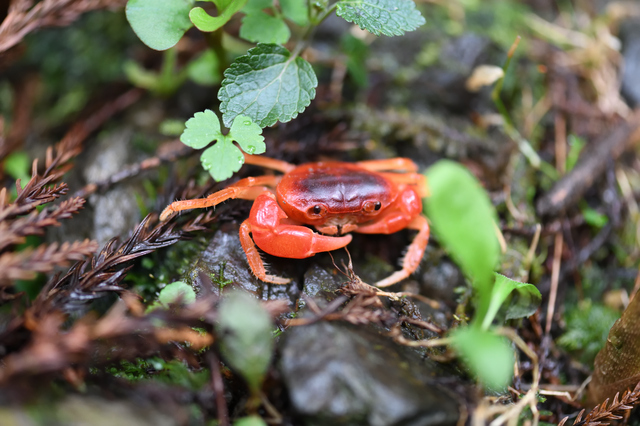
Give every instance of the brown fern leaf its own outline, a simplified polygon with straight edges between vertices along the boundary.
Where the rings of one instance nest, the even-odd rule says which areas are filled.
[[[6,253],[0,256],[0,268],[3,272],[0,278],[0,287],[4,287],[11,286],[15,280],[24,279],[31,279],[35,278],[37,272],[50,272],[57,266],[63,266],[68,264],[72,261],[79,261],[92,254],[97,250],[97,243],[88,239],[81,242],[65,243],[61,245],[55,243],[48,245],[44,244],[35,249],[27,249],[17,253]]]
[[[44,210],[39,213],[35,211],[25,217],[20,218],[13,221],[4,221],[0,222],[0,252],[6,249],[10,246],[24,242],[24,237],[31,235],[43,235],[47,227],[60,225],[59,220],[69,218],[83,207],[85,200],[77,197],[62,202],[57,208]]]
[[[610,404],[608,398],[602,403],[598,405],[582,420],[585,410],[581,410],[572,426],[590,426],[609,425],[612,421],[622,419],[625,412],[632,410],[636,405],[640,404],[640,381],[633,390],[627,390],[620,399],[617,392]],[[557,426],[561,426],[565,424],[568,417],[562,420]]]
[[[34,302],[33,307],[35,311],[48,311],[55,310],[72,311],[84,306],[88,302],[109,292],[121,292],[125,289],[119,285],[125,277],[133,260],[148,254],[160,248],[166,247],[186,238],[189,232],[201,229],[215,218],[210,214],[202,214],[187,223],[179,230],[174,230],[176,222],[161,222],[152,227],[150,225],[152,215],[147,216],[136,228],[128,239],[119,244],[117,238],[110,241],[90,261],[83,261],[75,265],[63,276],[53,278],[42,290]]]
[[[124,1],[120,0],[43,0],[34,5],[32,0],[13,0],[9,8],[8,14],[0,26],[0,53],[5,51],[19,43],[27,34],[36,29],[48,26],[64,26],[68,25],[84,13],[93,10],[108,7],[123,7]]]

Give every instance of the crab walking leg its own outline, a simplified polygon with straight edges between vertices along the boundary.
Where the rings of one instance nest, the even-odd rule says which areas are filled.
[[[261,280],[278,284],[286,284],[288,280],[275,276],[266,274],[264,264],[257,251],[255,245],[267,253],[280,257],[300,259],[312,256],[319,252],[332,251],[343,247],[350,243],[352,236],[348,235],[337,237],[321,235],[304,226],[293,224],[277,203],[273,194],[268,192],[259,195],[254,203],[249,218],[242,225],[240,235],[242,245],[253,273]]]
[[[397,184],[404,185],[409,185],[417,189],[420,197],[421,198],[429,197],[430,193],[428,186],[427,181],[427,177],[419,173],[406,173],[406,174],[382,172],[381,174],[387,179]]]
[[[198,208],[204,208],[214,206],[229,199],[244,199],[253,200],[257,198],[261,193],[270,191],[269,187],[275,187],[282,178],[279,176],[263,176],[259,177],[250,177],[242,179],[228,187],[210,195],[207,198],[177,201],[174,202],[164,209],[160,216],[160,220],[163,221],[169,218],[173,214],[180,211]]]
[[[265,273],[267,272],[263,261],[250,235],[251,230],[251,226],[246,219],[241,225],[239,235],[241,244],[246,255],[251,270],[257,278],[263,281],[281,285],[283,284],[287,284],[292,280]]]
[[[356,162],[359,166],[367,170],[376,172],[389,171],[393,171],[409,173],[414,173],[418,171],[417,165],[411,160],[407,158],[398,157],[396,158],[376,160],[371,160]]]
[[[258,155],[252,155],[244,153],[245,163],[246,164],[261,166],[270,169],[279,171],[283,173],[287,173],[297,167],[292,164],[288,163],[284,161]]]
[[[387,287],[397,283],[406,278],[416,271],[420,264],[429,239],[430,231],[427,219],[424,215],[419,215],[406,227],[410,229],[417,229],[419,232],[414,238],[412,242],[408,247],[402,262],[402,269],[375,284],[378,287]]]

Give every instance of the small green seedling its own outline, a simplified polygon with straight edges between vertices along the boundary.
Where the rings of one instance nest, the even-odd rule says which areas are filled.
[[[452,345],[479,380],[489,388],[500,389],[507,385],[511,378],[513,362],[513,352],[507,340],[493,332],[491,326],[499,311],[504,310],[506,319],[529,317],[534,313],[541,301],[541,295],[535,286],[515,281],[494,272],[499,263],[501,253],[497,236],[496,213],[486,192],[468,170],[459,164],[444,160],[431,167],[426,173],[430,183],[431,196],[425,201],[425,211],[441,244],[458,264],[471,282],[474,290],[476,312],[471,324],[454,330],[450,336]]]
[[[266,149],[264,138],[261,134],[262,129],[247,116],[236,116],[227,135],[222,135],[219,119],[210,109],[203,112],[199,112],[186,122],[186,128],[180,138],[183,143],[195,149],[201,149],[215,141],[214,145],[206,149],[201,156],[202,167],[208,171],[217,182],[227,179],[244,164],[244,154],[233,142],[237,143],[243,151],[249,154],[263,154]]]

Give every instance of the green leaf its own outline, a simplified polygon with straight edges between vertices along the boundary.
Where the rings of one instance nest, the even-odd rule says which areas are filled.
[[[495,390],[500,390],[505,388],[511,380],[513,371],[514,356],[507,339],[492,332],[473,327],[456,328],[451,334],[452,345],[472,372],[483,385]]]
[[[285,17],[298,25],[303,27],[309,25],[309,20],[308,16],[309,14],[308,5],[307,1],[301,0],[280,0],[279,2],[281,10]]]
[[[307,107],[315,96],[315,88],[317,84],[317,78],[310,64],[302,58],[293,56],[284,47],[273,44],[260,44],[248,51],[247,55],[237,58],[225,72],[223,81],[218,96],[221,102],[220,109],[223,113],[223,121],[227,126],[239,115],[246,115],[262,127],[271,126],[278,121],[286,122],[294,118]]]
[[[566,157],[565,166],[565,170],[568,172],[572,170],[577,162],[582,151],[586,144],[585,140],[571,133],[568,137],[568,143],[570,147],[569,151]]]
[[[170,48],[176,44],[184,34],[192,25],[189,19],[189,11],[193,5],[194,0],[129,0],[126,7],[126,17],[137,36],[149,47],[156,50],[165,50]]]
[[[367,86],[367,70],[366,61],[369,55],[369,46],[361,40],[349,34],[345,34],[341,39],[340,46],[342,51],[347,55],[347,59],[346,63],[349,74],[356,84],[362,87]]]
[[[264,9],[271,8],[273,5],[273,0],[248,0],[245,6],[243,7],[242,12],[248,14],[254,11],[261,11]]]
[[[431,195],[425,202],[425,211],[440,242],[471,280],[480,296],[479,311],[486,312],[493,280],[493,271],[500,258],[500,248],[496,233],[496,213],[487,193],[469,171],[460,164],[442,159],[426,172],[428,178]]]
[[[169,284],[161,290],[158,299],[162,304],[167,305],[179,302],[180,301],[184,304],[189,304],[195,302],[196,295],[191,286],[180,281]]]
[[[240,169],[244,162],[244,156],[239,148],[232,141],[237,141],[244,151],[250,154],[260,154],[265,152],[266,148],[264,138],[261,134],[262,129],[247,116],[237,116],[232,125],[229,134],[225,136],[221,132],[218,118],[210,109],[203,112],[199,112],[186,122],[186,128],[179,139],[184,143],[194,149],[200,149],[217,140],[215,145],[205,150],[201,156],[202,167],[208,171],[215,180],[219,181],[227,179]]]
[[[231,138],[239,144],[243,150],[249,154],[263,154],[266,150],[266,145],[264,142],[264,137],[261,135],[262,129],[248,117],[240,115],[235,118],[228,135],[227,138]]]
[[[208,171],[216,181],[221,181],[227,179],[233,175],[233,173],[238,171],[244,163],[244,157],[240,149],[233,144],[230,140],[222,139],[214,145],[203,152],[201,156],[201,160],[203,168]]]
[[[289,29],[282,19],[270,15],[262,11],[253,11],[246,15],[242,20],[242,25],[240,29],[240,37],[252,42],[267,43],[283,44],[287,42],[291,34]]]
[[[189,18],[198,29],[204,32],[212,32],[220,28],[228,22],[234,14],[241,10],[247,2],[247,0],[217,0],[215,2],[218,7],[218,16],[214,17],[210,16],[205,10],[200,7],[192,8],[189,14]]]
[[[383,34],[389,36],[396,36],[403,35],[405,31],[413,31],[425,23],[425,20],[417,9],[415,3],[410,0],[342,0],[337,3],[336,14],[348,21],[357,24],[360,28],[368,31],[376,35]]]
[[[220,82],[221,78],[219,71],[219,63],[218,58],[214,51],[210,50],[207,50],[196,59],[190,62],[187,68],[189,78],[196,83],[205,86],[211,86]]]
[[[217,328],[218,334],[221,338],[220,345],[221,353],[227,363],[245,378],[251,391],[255,394],[260,388],[271,359],[274,342],[272,336],[273,325],[270,316],[257,300],[245,292],[236,291],[231,293],[222,300],[218,313],[218,321]]]
[[[499,309],[510,295],[512,298],[506,311],[506,319],[512,319],[528,317],[532,315],[537,309],[541,302],[541,295],[538,289],[532,284],[518,282],[498,273],[494,273],[495,281],[492,291],[490,304],[483,322],[483,328],[488,328],[493,320]]]
[[[193,118],[190,119],[185,123],[186,127],[180,138],[181,142],[195,149],[199,149],[203,148],[213,141],[225,137],[221,134],[219,119],[213,111],[207,109],[203,112],[199,112],[195,113]]]
[[[267,423],[260,417],[256,415],[252,415],[254,416],[244,417],[239,419],[235,421],[234,420],[233,426],[267,426]]]

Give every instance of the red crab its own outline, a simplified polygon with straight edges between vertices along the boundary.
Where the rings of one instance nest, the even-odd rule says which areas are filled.
[[[165,220],[173,213],[184,210],[214,206],[226,200],[235,198],[255,200],[248,219],[240,226],[240,240],[252,271],[262,281],[278,284],[288,284],[289,279],[267,274],[265,266],[255,245],[267,253],[280,257],[302,259],[320,252],[332,251],[346,246],[352,239],[350,232],[370,234],[390,234],[406,228],[418,230],[402,261],[402,269],[375,284],[379,287],[390,286],[407,277],[418,268],[429,239],[429,227],[427,219],[422,213],[422,198],[428,195],[426,178],[417,172],[417,164],[406,158],[366,161],[351,163],[329,161],[303,164],[298,166],[266,157],[245,155],[246,163],[261,166],[285,173],[280,176],[271,175],[245,178],[205,198],[172,202],[162,213],[160,219]],[[321,233],[314,232],[309,226],[313,227]]]

